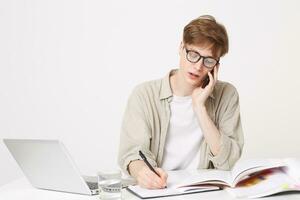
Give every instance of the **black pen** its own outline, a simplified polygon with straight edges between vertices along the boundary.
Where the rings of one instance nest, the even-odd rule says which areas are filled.
[[[150,164],[145,156],[142,152],[143,151],[139,151],[139,154],[145,163],[149,168],[152,172],[153,171],[156,175],[160,177],[160,176],[154,169]]]

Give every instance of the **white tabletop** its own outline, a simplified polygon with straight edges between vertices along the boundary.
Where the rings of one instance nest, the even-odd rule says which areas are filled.
[[[63,200],[99,200],[99,196],[91,196],[67,193],[52,191],[43,190],[32,187],[25,177],[20,179],[16,180],[9,183],[0,187],[0,199],[3,200]],[[164,198],[167,200],[188,200],[194,199],[217,200],[230,200],[234,198],[229,195],[226,191],[213,191],[211,192],[207,192],[188,195],[179,196]],[[291,200],[300,199],[300,193],[289,193],[287,194],[281,194],[270,197],[264,198],[259,199],[278,200]],[[140,199],[125,190],[123,190],[122,195],[123,199],[130,200],[135,200]]]

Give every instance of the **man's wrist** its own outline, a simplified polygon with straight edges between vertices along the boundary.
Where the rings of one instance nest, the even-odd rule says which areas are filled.
[[[206,112],[206,106],[204,105],[198,105],[196,109],[198,111],[196,112],[202,113]]]
[[[134,160],[129,163],[128,168],[128,172],[132,177],[136,178],[136,175],[137,173],[141,168],[143,164],[143,161],[136,159],[138,160]]]

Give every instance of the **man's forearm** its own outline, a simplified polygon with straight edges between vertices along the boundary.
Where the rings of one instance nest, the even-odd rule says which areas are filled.
[[[220,133],[214,123],[209,116],[205,107],[204,106],[202,107],[197,109],[196,113],[198,118],[199,123],[205,139],[209,146],[211,151],[215,157],[217,155],[220,149],[221,143],[220,137]]]

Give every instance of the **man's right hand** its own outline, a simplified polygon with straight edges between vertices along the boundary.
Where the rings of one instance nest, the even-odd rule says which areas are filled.
[[[137,181],[138,185],[139,185],[144,188],[151,189],[161,189],[166,187],[167,185],[167,179],[168,175],[167,174],[163,169],[159,168],[154,168],[156,172],[160,175],[160,177],[158,176],[152,171],[149,168],[144,162],[145,161],[138,160],[134,160],[136,161],[132,161],[129,165],[129,171],[132,177],[134,177]]]

